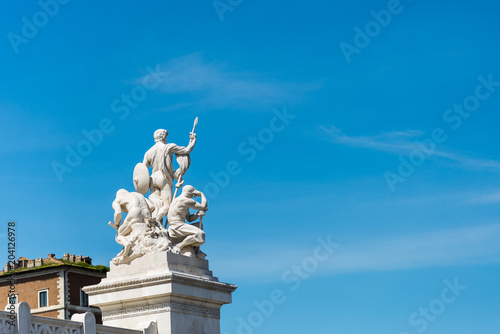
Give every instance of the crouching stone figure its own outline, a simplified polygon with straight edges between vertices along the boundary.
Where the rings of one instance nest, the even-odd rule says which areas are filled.
[[[207,201],[205,195],[190,185],[183,186],[182,194],[174,199],[170,206],[168,214],[168,224],[169,222],[168,233],[173,246],[172,251],[187,256],[203,258],[207,255],[198,249],[205,241],[205,233],[202,229],[201,220],[207,210]],[[193,224],[189,224],[185,222],[194,222],[200,216],[199,228]],[[196,202],[193,197],[201,196],[201,203]],[[199,210],[195,213],[191,214],[189,209]]]

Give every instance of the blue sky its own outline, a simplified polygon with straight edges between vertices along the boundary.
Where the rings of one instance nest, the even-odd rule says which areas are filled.
[[[18,225],[17,254],[32,258],[68,252],[90,256],[95,263],[107,264],[121,250],[107,222],[112,219],[111,201],[119,188],[133,189],[132,170],[153,143],[153,130],[167,128],[170,142],[187,145],[194,118],[199,115],[198,140],[185,182],[209,193],[209,211],[204,221],[208,241],[203,247],[219,280],[239,285],[231,304],[222,308],[221,333],[340,333],[345,334],[498,333],[500,326],[500,220],[500,162],[498,121],[500,106],[500,38],[499,3],[495,1],[352,1],[348,3],[222,0],[218,2],[114,1],[72,1],[56,6],[5,1],[0,4],[0,52],[1,221],[15,220]],[[4,238],[0,262],[7,262]]]

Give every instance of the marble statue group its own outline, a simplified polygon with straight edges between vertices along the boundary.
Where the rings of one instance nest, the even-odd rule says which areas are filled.
[[[199,118],[196,118],[193,128],[189,136],[190,140],[186,147],[167,142],[168,131],[163,129],[156,130],[153,135],[155,143],[145,154],[142,163],[138,163],[134,169],[133,180],[135,192],[130,192],[124,189],[117,190],[115,199],[112,204],[114,211],[114,221],[108,223],[117,231],[115,239],[117,243],[123,246],[122,251],[112,260],[115,265],[129,263],[134,259],[149,253],[167,251],[191,257],[204,258],[205,254],[199,249],[206,239],[202,224],[202,219],[207,210],[207,200],[204,194],[190,185],[184,185],[183,177],[191,164],[190,154],[195,146],[197,140],[195,130]],[[174,168],[174,153],[178,168]],[[201,197],[201,202],[196,202],[195,197]],[[122,212],[127,214],[123,220]],[[192,214],[190,209],[197,210]],[[182,186],[182,192],[177,194]],[[197,223],[191,223],[198,219]]]

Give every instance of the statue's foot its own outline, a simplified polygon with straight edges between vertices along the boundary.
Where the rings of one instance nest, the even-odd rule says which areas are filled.
[[[194,253],[192,247],[184,247],[181,252],[181,255],[190,257],[194,256]]]
[[[194,247],[190,246],[185,246],[187,247],[183,247],[181,251],[181,255],[189,257],[196,257],[196,251]]]
[[[171,251],[176,254],[180,254],[180,250],[177,246],[173,246],[175,247],[172,247]]]

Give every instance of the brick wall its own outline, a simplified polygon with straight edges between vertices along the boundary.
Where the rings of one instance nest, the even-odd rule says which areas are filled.
[[[38,308],[38,290],[48,288],[48,306],[57,305],[59,292],[57,285],[59,280],[58,273],[53,273],[51,274],[46,274],[35,277],[22,278],[16,276],[15,290],[18,295],[18,302],[25,301],[34,309]],[[7,298],[10,287],[10,280],[0,282],[0,309],[4,310],[8,302]]]

